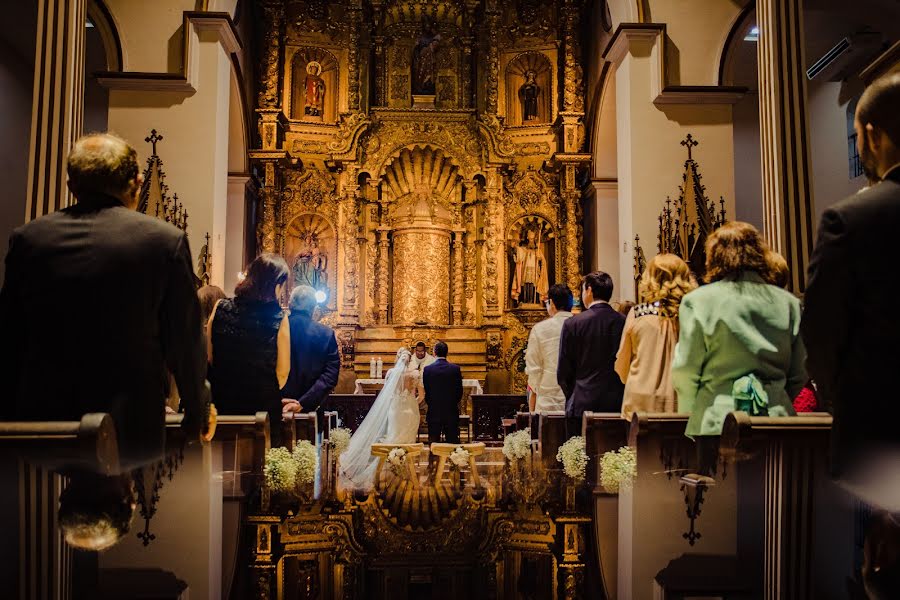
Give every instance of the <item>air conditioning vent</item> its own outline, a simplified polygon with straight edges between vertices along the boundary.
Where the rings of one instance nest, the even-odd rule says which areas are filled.
[[[856,74],[870,62],[882,49],[883,41],[882,35],[877,32],[864,32],[845,37],[813,64],[807,71],[807,76],[810,80],[817,76],[831,81],[842,81]]]

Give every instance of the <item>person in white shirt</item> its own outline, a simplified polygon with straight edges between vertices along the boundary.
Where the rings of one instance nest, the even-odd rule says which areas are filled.
[[[561,330],[566,319],[572,317],[573,293],[567,285],[559,283],[550,287],[545,305],[548,314],[550,318],[538,323],[533,327],[529,337],[525,358],[528,381],[529,408],[531,412],[563,411],[565,407],[565,397],[557,381],[557,369],[559,354]]]
[[[421,341],[417,341],[415,348],[414,353],[410,360],[409,369],[421,372],[428,366],[435,362],[436,358],[432,355],[427,354],[427,349],[425,343]]]

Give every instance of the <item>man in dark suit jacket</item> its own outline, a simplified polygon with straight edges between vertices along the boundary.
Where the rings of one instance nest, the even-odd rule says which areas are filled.
[[[834,205],[823,213],[818,231],[818,239],[809,267],[801,330],[808,353],[808,372],[817,384],[820,397],[833,413],[832,446],[832,471],[844,475],[870,450],[882,450],[900,443],[900,405],[894,374],[900,362],[900,319],[897,315],[900,281],[896,274],[897,262],[896,236],[900,228],[900,73],[877,80],[866,90],[858,103],[855,122],[860,159],[872,186]]]
[[[625,318],[608,304],[613,292],[613,281],[608,274],[598,271],[585,276],[582,286],[582,299],[585,310],[569,319],[563,325],[560,341],[560,353],[557,371],[557,380],[566,398],[567,433],[569,437],[580,434],[583,411],[608,412],[620,412],[624,386],[613,369],[622,334]]]
[[[290,332],[291,366],[289,377],[282,391],[285,410],[309,412],[317,411],[321,404],[328,396],[337,384],[340,370],[340,359],[334,330],[311,319],[317,304],[315,289],[309,286],[297,286],[292,292],[290,300],[291,313],[289,317]]]
[[[463,395],[462,376],[460,367],[447,361],[448,347],[444,341],[437,341],[434,346],[433,350],[436,357],[436,361],[423,369],[423,382],[425,393],[425,401],[428,406],[426,419],[428,425],[429,443],[441,442],[441,433],[447,443],[459,444],[459,403]]]
[[[125,464],[156,459],[164,450],[167,368],[174,376],[184,413],[183,429],[194,439],[207,429],[209,406],[205,385],[206,355],[187,236],[174,226],[135,211],[141,180],[135,151],[127,143],[111,135],[97,134],[78,139],[68,158],[68,186],[79,202],[22,226],[11,234],[4,285],[0,294],[0,368],[5,389],[0,405],[0,412],[5,420],[78,420],[87,412],[109,412],[115,420],[120,456]]]

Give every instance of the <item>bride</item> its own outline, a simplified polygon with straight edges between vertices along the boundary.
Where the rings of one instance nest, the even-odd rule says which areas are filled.
[[[384,386],[359,428],[352,436],[348,447],[341,455],[339,461],[339,477],[341,486],[345,489],[359,489],[368,490],[372,488],[377,462],[371,455],[372,443],[387,443],[406,444],[416,442],[420,423],[419,403],[416,396],[424,397],[420,374],[415,370],[408,369],[411,355],[408,349],[402,347],[397,353],[395,365],[387,374]]]

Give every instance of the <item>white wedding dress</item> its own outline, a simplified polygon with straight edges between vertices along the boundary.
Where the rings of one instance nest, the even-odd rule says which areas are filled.
[[[416,442],[420,423],[420,413],[416,393],[421,397],[424,392],[421,381],[421,374],[417,371],[408,369],[410,353],[404,349],[399,352],[395,367],[387,373],[385,384],[359,428],[353,435],[347,448],[341,455],[339,461],[339,484],[342,488],[368,490],[372,489],[377,461],[371,456],[371,447],[373,443],[407,444]]]

